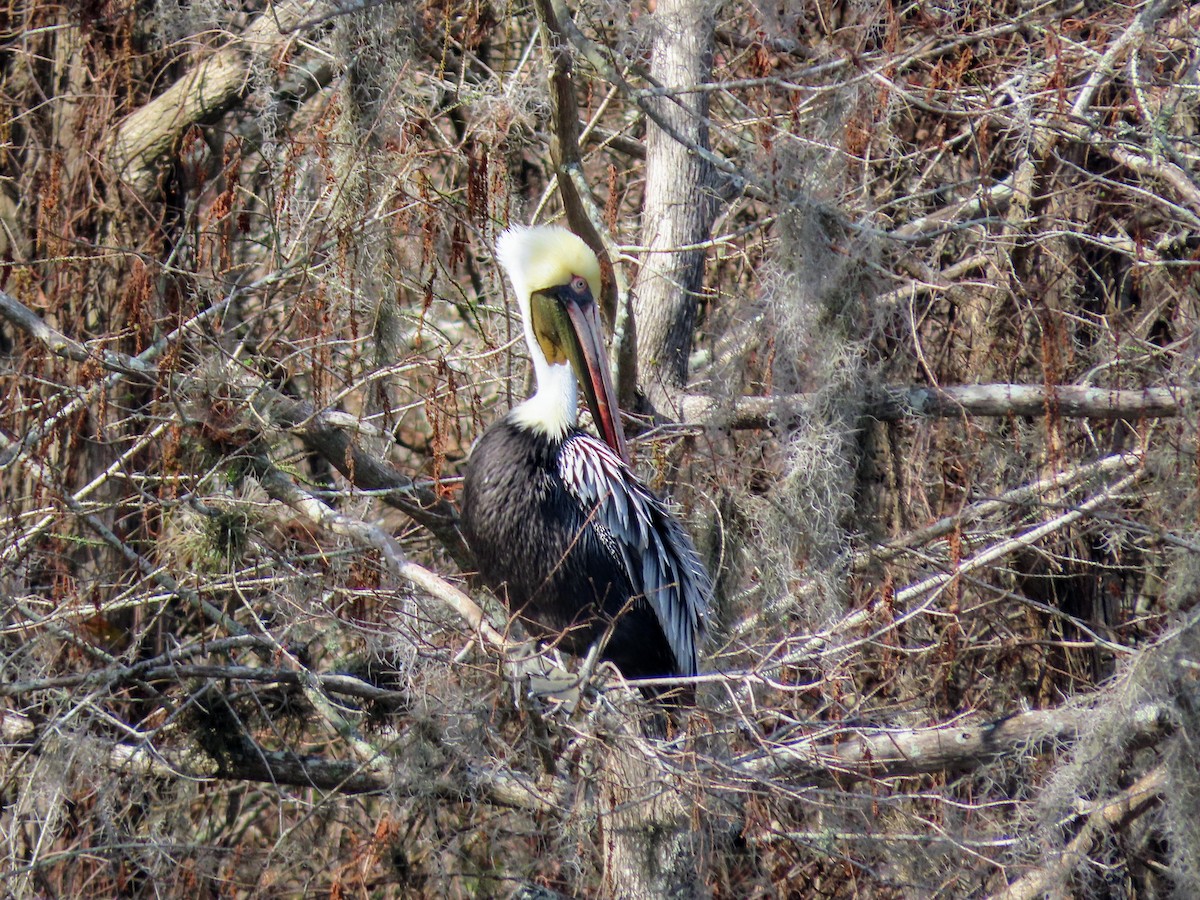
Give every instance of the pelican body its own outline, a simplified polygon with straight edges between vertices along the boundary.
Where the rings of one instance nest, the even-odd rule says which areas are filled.
[[[696,675],[711,591],[711,581],[689,537],[663,504],[631,471],[604,349],[596,301],[601,286],[597,258],[580,238],[560,227],[511,227],[498,241],[497,256],[516,293],[537,381],[537,392],[488,429],[473,448],[466,468],[461,527],[482,575],[515,614],[566,651],[580,656],[599,641],[602,659],[611,660],[627,678]],[[577,426],[577,380],[582,384],[600,439]]]

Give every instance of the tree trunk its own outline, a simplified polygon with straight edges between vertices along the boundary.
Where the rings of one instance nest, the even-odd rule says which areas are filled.
[[[685,385],[705,255],[703,250],[672,252],[673,248],[691,246],[708,240],[716,206],[712,167],[695,149],[708,149],[708,93],[698,92],[658,97],[652,101],[674,135],[653,122],[648,125],[642,244],[645,248],[634,288],[638,336],[638,370],[642,388],[652,400]],[[715,27],[706,3],[695,0],[660,0],[656,11],[650,73],[655,84],[664,88],[686,88],[710,81]]]
[[[686,88],[710,81],[715,27],[707,4],[701,0],[659,0],[655,14],[650,79],[669,94],[652,100],[661,123],[649,122],[641,244],[645,249],[633,289],[639,385],[654,407],[664,407],[685,384],[705,257],[704,250],[674,250],[707,241],[715,212],[712,166],[695,151],[708,147],[708,94],[701,92],[670,95],[671,88]],[[691,898],[705,895],[692,836],[685,826],[689,819],[683,793],[670,789],[647,793],[647,784],[657,784],[644,758],[614,752],[607,761],[603,781],[605,887],[608,894],[624,898]]]
[[[694,820],[688,795],[659,761],[647,755],[638,738],[617,728],[618,737],[609,741],[600,760],[596,775],[604,859],[604,895],[622,900],[699,900],[710,895],[701,872],[701,855],[698,851],[699,834],[690,827]],[[619,725],[632,724],[632,719]]]

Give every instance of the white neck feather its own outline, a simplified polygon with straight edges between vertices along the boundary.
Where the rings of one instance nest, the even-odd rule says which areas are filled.
[[[539,352],[533,352],[533,358],[537,380],[537,389],[533,396],[513,408],[510,415],[513,420],[529,429],[555,440],[562,440],[577,423],[578,417],[577,407],[578,403],[576,375],[568,364],[550,365]]]

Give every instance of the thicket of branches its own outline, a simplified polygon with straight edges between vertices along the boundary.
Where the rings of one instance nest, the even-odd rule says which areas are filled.
[[[713,2],[709,0],[362,3],[12,3],[4,10],[0,64],[0,884],[14,896],[1069,896],[1155,897],[1200,895],[1200,551],[1195,329],[1200,316],[1200,6],[1178,2]],[[663,737],[643,699],[602,666],[561,706],[543,695],[578,665],[537,653],[478,583],[454,516],[459,473],[474,438],[530,387],[520,327],[490,249],[508,222],[565,220],[604,257],[613,362],[641,475],[677,505],[719,584],[696,710]]]

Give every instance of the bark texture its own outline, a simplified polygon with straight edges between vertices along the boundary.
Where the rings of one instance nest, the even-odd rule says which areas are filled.
[[[642,216],[640,267],[634,285],[634,310],[638,332],[638,374],[643,389],[653,401],[664,391],[669,394],[686,384],[695,322],[703,284],[704,249],[685,249],[708,241],[716,209],[713,167],[697,149],[708,150],[708,92],[673,92],[650,99],[660,122],[669,123],[669,130],[652,121],[648,126],[646,141],[645,193]],[[677,90],[705,84],[711,79],[714,38],[713,14],[706,0],[662,0],[655,9],[650,78],[655,85]]]

